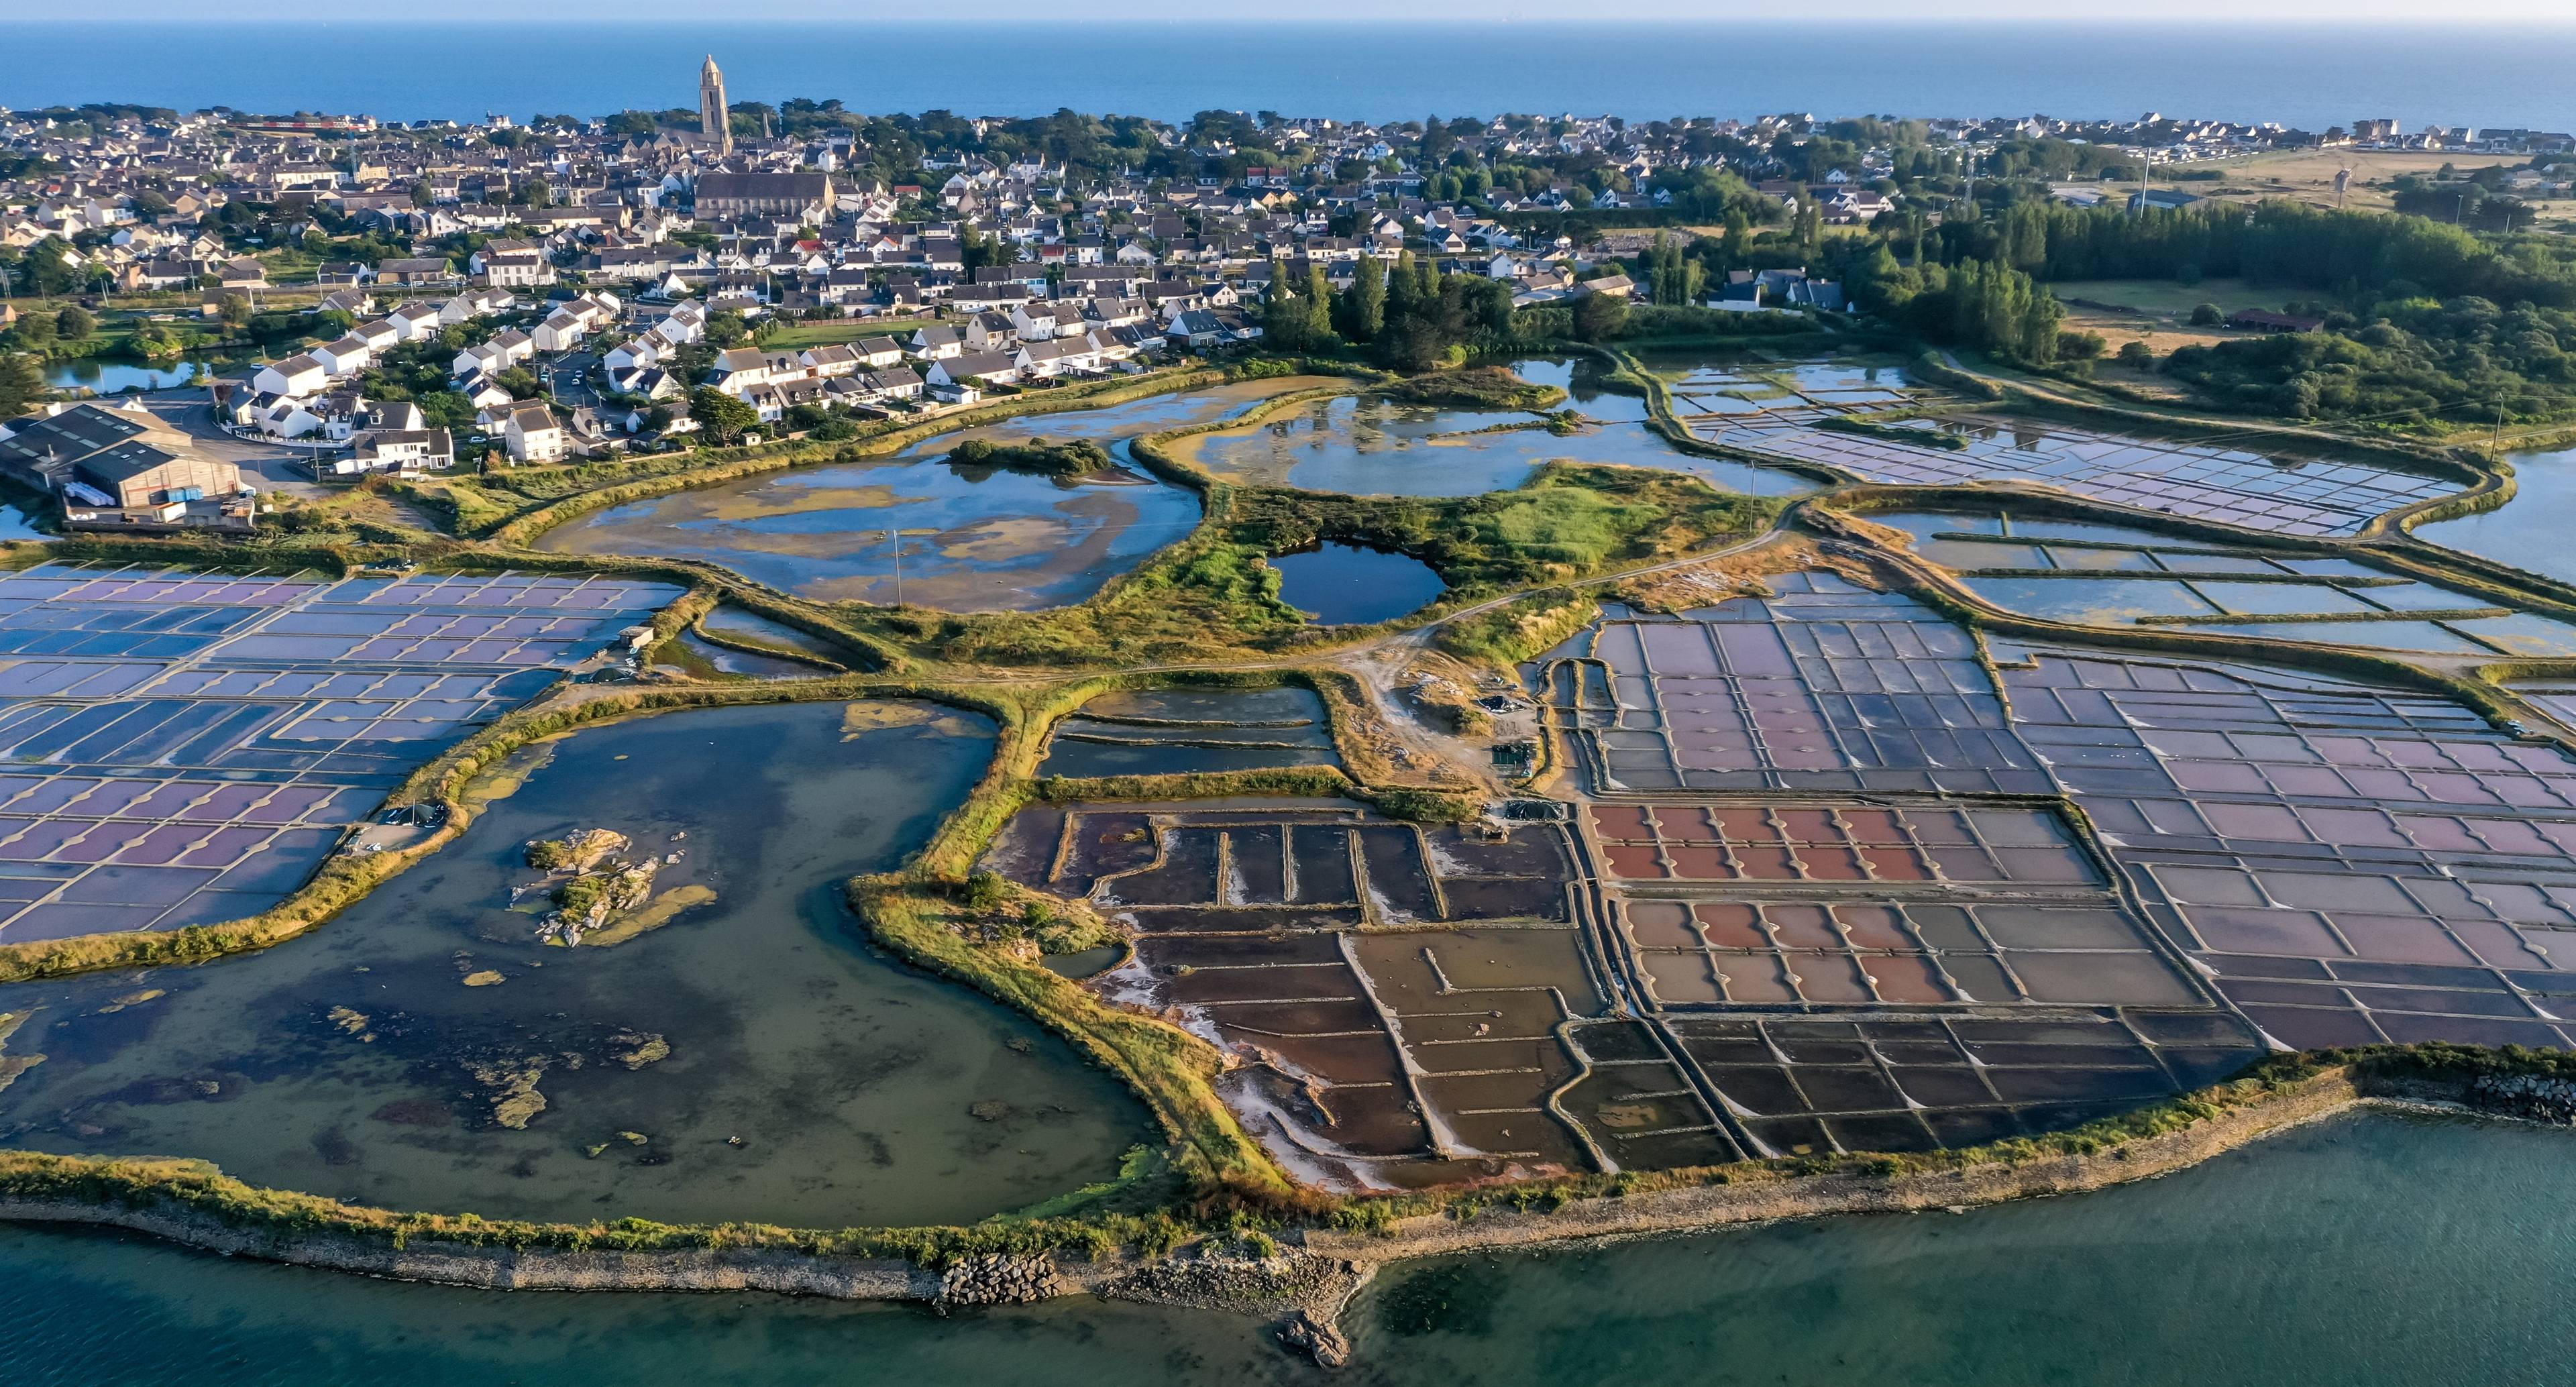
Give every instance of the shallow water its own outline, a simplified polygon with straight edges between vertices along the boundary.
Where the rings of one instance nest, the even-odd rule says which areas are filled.
[[[2501,509],[2416,527],[2413,533],[2421,539],[2495,560],[2536,574],[2576,582],[2576,554],[2571,554],[2567,536],[2576,532],[2576,447],[2553,452],[2513,454],[2509,457],[2516,470],[2517,494]]]
[[[1575,407],[1604,422],[1561,436],[1532,425],[1536,417],[1518,411],[1474,411],[1401,403],[1375,396],[1341,396],[1293,407],[1247,427],[1185,440],[1179,449],[1212,474],[1229,481],[1349,494],[1437,497],[1471,495],[1518,487],[1550,460],[1651,467],[1697,475],[1720,490],[1767,495],[1796,493],[1809,485],[1785,472],[1678,453],[1642,423],[1642,400],[1603,392],[1592,403],[1608,406],[1600,413],[1578,399]]]
[[[742,651],[707,640],[694,631],[684,630],[675,637],[675,644],[695,660],[718,673],[763,679],[818,677],[832,671],[804,662]]]
[[[558,743],[517,794],[492,804],[461,839],[304,939],[202,968],[145,970],[0,989],[0,1011],[35,1011],[8,1048],[48,1056],[0,1096],[0,1146],[207,1157],[245,1180],[389,1206],[535,1218],[755,1219],[811,1226],[966,1219],[1028,1204],[1109,1175],[1147,1121],[1127,1092],[1028,1021],[869,952],[839,901],[841,881],[896,864],[981,773],[992,747],[990,724],[920,704],[820,703],[684,712],[586,730]],[[717,899],[614,947],[544,948],[533,936],[538,916],[508,909],[510,886],[533,880],[520,845],[587,826],[627,833],[639,852],[684,854],[657,885],[711,887]],[[519,1131],[492,1122],[510,1072],[534,1067],[545,1106]],[[656,1035],[670,1048],[659,1062],[631,1059]]]
[[[1055,478],[947,464],[945,456],[965,439],[1087,438],[1123,440],[1166,429],[1230,418],[1279,393],[1317,383],[1286,377],[1147,398],[1111,407],[1035,416],[933,437],[884,459],[759,476],[603,509],[543,533],[533,545],[552,552],[687,557],[717,563],[781,590],[820,600],[896,601],[956,611],[1027,610],[1080,602],[1160,548],[1187,535],[1200,518],[1196,495],[1155,480],[1113,447],[1122,465],[1087,477]],[[902,535],[899,575],[893,531]]]
[[[1947,1215],[1854,1217],[1569,1251],[1447,1260],[1389,1268],[1348,1317],[1359,1355],[1342,1380],[1384,1387],[1422,1385],[1905,1384],[2362,1387],[2452,1381],[2524,1387],[2561,1381],[2576,1335],[2561,1292],[2576,1270],[2576,1139],[2564,1130],[2371,1115],[2304,1128],[2167,1178],[2105,1192]],[[799,1384],[867,1379],[924,1384],[1123,1383],[1141,1387],[1248,1387],[1328,1381],[1263,1343],[1249,1320],[1087,1299],[942,1318],[919,1308],[833,1304],[776,1297],[502,1293],[395,1284],[193,1253],[131,1236],[0,1228],[0,1375],[25,1384],[419,1384],[506,1380],[524,1384]]]
[[[852,657],[850,652],[821,638],[729,605],[715,607],[701,619],[701,627],[719,633],[729,633],[769,644],[813,653],[818,659],[837,665],[846,665]]]
[[[1327,541],[1298,551],[1271,556],[1268,561],[1281,575],[1281,601],[1312,614],[1319,624],[1367,624],[1389,620],[1417,610],[1436,599],[1446,586],[1431,567],[1407,555]]]

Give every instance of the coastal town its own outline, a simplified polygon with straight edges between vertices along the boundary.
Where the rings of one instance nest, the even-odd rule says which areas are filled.
[[[737,100],[719,52],[667,82],[685,106],[457,120],[98,103],[0,111],[0,1224],[93,1224],[322,1273],[521,1290],[769,1292],[934,1304],[945,1336],[1056,1298],[1259,1317],[1262,1381],[1290,1382],[1477,1322],[1476,1266],[1507,1249],[1848,1215],[1944,1214],[2185,1174],[2236,1148],[2408,1114],[2512,1119],[2555,1141],[2576,1111],[2576,568],[2556,531],[2576,470],[2576,134],[2366,114],[2325,130],[2201,118],[1460,115],[1394,122],[1210,109],[1191,116],[872,114],[852,99]]]
[[[1265,307],[1317,275],[1344,293],[1365,261],[1418,260],[1500,286],[1513,308],[1569,304],[1594,294],[1743,312],[1843,311],[1843,285],[1742,243],[1769,225],[1818,250],[1824,228],[1938,224],[1954,190],[2034,178],[2065,204],[2186,209],[2224,186],[2171,170],[2288,151],[2433,154],[2512,167],[2459,198],[2524,208],[2569,194],[2576,136],[2525,129],[2420,128],[2377,117],[2319,133],[2155,115],[2119,125],[2049,120],[1822,121],[1807,115],[1633,125],[1613,118],[1509,118],[1381,125],[1209,112],[1186,128],[1130,121],[1119,146],[1069,161],[1042,127],[1007,157],[970,149],[1001,121],[845,119],[839,103],[734,104],[710,55],[695,120],[633,111],[612,119],[383,125],[363,115],[266,116],[115,109],[0,114],[0,288],[75,311],[79,335],[34,331],[14,304],[0,305],[1,342],[53,362],[252,355],[209,382],[211,431],[129,407],[35,430],[0,457],[16,480],[72,502],[77,527],[251,529],[259,475],[338,481],[700,445],[702,387],[749,409],[722,422],[721,439],[830,435],[849,421],[932,415],[987,395],[1151,371],[1183,356],[1250,348],[1264,333]],[[1604,227],[1672,225],[1676,207],[1698,214],[1727,264],[1694,263],[1685,282],[1640,283],[1653,231]],[[244,456],[305,463],[240,474]]]

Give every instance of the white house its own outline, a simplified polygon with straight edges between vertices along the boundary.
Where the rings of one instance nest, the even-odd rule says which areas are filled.
[[[420,472],[452,468],[455,459],[451,434],[444,429],[379,430],[366,436],[356,451],[334,461],[334,471],[344,475],[381,471]]]
[[[532,337],[536,350],[550,354],[571,351],[578,347],[587,333],[587,327],[579,316],[563,310],[556,310],[534,329]]]
[[[366,369],[372,360],[372,353],[365,341],[351,335],[310,350],[307,355],[324,365],[330,376],[347,377]]]
[[[932,387],[993,383],[1008,384],[1019,376],[1019,365],[1011,356],[998,352],[960,354],[934,359],[923,380]]]
[[[304,396],[320,391],[328,385],[331,374],[329,365],[309,354],[299,354],[262,367],[252,380],[252,389],[260,394],[282,396]]]
[[[603,364],[613,374],[628,372],[657,364],[663,359],[664,352],[659,339],[650,333],[644,336],[630,339],[611,349],[603,358]]]
[[[559,462],[565,455],[569,435],[546,404],[536,401],[519,403],[510,410],[505,423],[505,435],[508,454],[514,461],[524,464]]]

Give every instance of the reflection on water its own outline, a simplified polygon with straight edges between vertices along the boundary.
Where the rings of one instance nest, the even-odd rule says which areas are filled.
[[[1299,405],[1244,429],[1205,435],[1176,447],[1220,479],[1357,495],[1448,496],[1472,495],[1520,486],[1544,463],[1557,460],[1660,468],[1699,476],[1721,490],[1763,495],[1792,494],[1808,486],[1793,475],[1749,465],[1688,456],[1670,448],[1641,422],[1606,423],[1561,436],[1534,425],[1534,416],[1521,412],[1461,410],[1395,402],[1378,396],[1345,396]]]
[[[213,362],[184,359],[165,367],[93,358],[77,358],[52,361],[45,366],[45,382],[56,389],[86,388],[104,396],[131,390],[162,390],[195,384],[217,373]]]
[[[2576,582],[2576,551],[2570,548],[2569,537],[2576,534],[2576,447],[2560,451],[2510,455],[2518,486],[2513,498],[2497,510],[2415,527],[2413,533],[2419,538],[2563,581]]]
[[[52,536],[38,529],[26,513],[15,505],[0,505],[0,541],[38,541],[51,540]]]
[[[2576,1274],[2576,1142],[2563,1130],[2373,1115],[2306,1127],[2178,1175],[2107,1191],[1948,1215],[1854,1217],[1542,1254],[1469,1258],[1387,1268],[1348,1318],[1359,1350],[1349,1380],[1387,1387],[1739,1384],[2189,1384],[2193,1387],[2409,1387],[2420,1382],[2556,1383],[2576,1345],[2562,1290]],[[531,1387],[803,1384],[866,1377],[927,1387],[1116,1382],[1139,1387],[1278,1387],[1324,1380],[1263,1342],[1248,1318],[1083,1299],[941,1317],[919,1309],[748,1295],[639,1296],[489,1292],[385,1282],[196,1254],[137,1237],[0,1228],[0,1375],[19,1382],[390,1387],[509,1380]]]
[[[1408,555],[1328,541],[1271,557],[1267,562],[1281,574],[1281,601],[1312,614],[1319,624],[1368,624],[1392,619],[1420,609],[1438,597],[1446,586],[1432,568]]]
[[[686,712],[590,729],[561,741],[515,796],[493,803],[461,839],[304,939],[202,968],[140,970],[0,989],[0,1011],[32,1012],[9,1052],[47,1056],[0,1095],[0,1147],[207,1157],[245,1180],[397,1207],[572,1220],[630,1215],[685,1221],[752,1219],[812,1226],[969,1219],[1037,1201],[1108,1175],[1146,1122],[1118,1084],[1035,1027],[965,991],[869,955],[839,901],[848,876],[893,866],[963,794],[991,754],[990,725],[928,705],[823,703]],[[530,880],[521,845],[581,828],[612,828],[650,856],[677,853],[655,885],[716,893],[659,928],[609,947],[545,948],[535,938],[537,898],[510,910],[510,887]],[[516,1131],[497,1122],[510,1095],[532,1091],[543,1101]]]
[[[939,457],[835,465],[737,481],[608,508],[540,535],[535,547],[556,552],[693,558],[716,563],[780,590],[809,598],[892,603],[898,591],[907,603],[959,611],[1024,610],[1079,602],[1150,553],[1187,535],[1200,515],[1196,496],[1122,468],[1075,479],[952,467]]]
[[[1103,408],[1029,417],[933,437],[882,460],[826,466],[746,479],[603,509],[540,535],[534,547],[555,552],[693,558],[716,563],[780,590],[819,600],[906,603],[956,611],[1027,610],[1076,603],[1195,527],[1201,512],[1194,493],[1157,482],[1133,463],[1123,440],[1166,429],[1230,418],[1273,396],[1322,382],[1293,377],[1240,383]],[[945,455],[966,438],[1006,441],[1035,437],[1117,439],[1110,452],[1123,465],[1082,478],[1055,478],[947,464]]]

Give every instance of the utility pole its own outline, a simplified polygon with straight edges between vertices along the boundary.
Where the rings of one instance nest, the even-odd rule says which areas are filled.
[[[2500,397],[2496,404],[2494,420],[2491,436],[2490,453],[2491,461],[2502,460],[2501,442],[2501,423],[2503,407]]]
[[[904,606],[900,565],[901,533],[900,529],[889,529],[888,533],[893,547],[893,568],[896,593],[895,608],[900,609]]]

